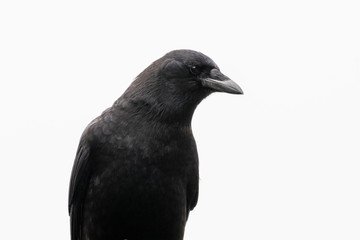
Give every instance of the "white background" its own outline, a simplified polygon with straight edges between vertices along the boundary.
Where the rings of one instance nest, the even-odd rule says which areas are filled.
[[[1,112],[0,137],[1,154],[0,183],[0,239],[70,239],[67,200],[69,178],[79,138],[85,126],[118,98],[136,76],[153,61],[171,50],[184,48],[198,50],[211,57],[220,67],[223,72],[237,82],[245,92],[244,96],[215,93],[200,104],[193,118],[193,129],[200,157],[200,196],[197,208],[191,213],[186,230],[185,239],[317,239],[360,239],[360,2],[356,1],[165,1],[5,1],[0,2],[0,108]]]

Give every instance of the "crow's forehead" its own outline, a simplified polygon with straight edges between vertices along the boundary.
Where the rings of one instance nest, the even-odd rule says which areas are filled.
[[[212,59],[202,53],[191,50],[176,50],[164,55],[168,58],[172,58],[187,65],[194,65],[207,66],[215,68],[219,68],[218,67]]]

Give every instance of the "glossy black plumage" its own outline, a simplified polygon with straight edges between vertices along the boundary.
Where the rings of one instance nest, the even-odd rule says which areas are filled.
[[[198,182],[199,176],[197,151],[191,128],[191,120],[194,110],[201,100],[214,91],[218,91],[241,94],[241,89],[232,81],[220,72],[216,64],[209,58],[201,53],[189,50],[177,50],[169,53],[152,64],[139,75],[120,98],[108,109],[88,125],[83,134],[80,141],[71,177],[69,196],[69,212],[71,220],[71,240],[118,240],[122,239],[137,240],[182,240],[185,226],[190,211],[196,206],[198,197]]]

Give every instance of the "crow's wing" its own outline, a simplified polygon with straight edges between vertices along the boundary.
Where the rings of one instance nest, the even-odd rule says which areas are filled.
[[[70,183],[69,194],[69,200],[68,205],[71,224],[71,240],[81,240],[82,229],[83,219],[83,207],[87,189],[89,181],[91,174],[90,163],[90,148],[89,144],[84,141],[80,141],[72,171]]]

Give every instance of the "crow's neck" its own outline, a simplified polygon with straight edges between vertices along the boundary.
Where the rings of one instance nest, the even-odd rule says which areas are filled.
[[[198,103],[187,103],[180,101],[167,101],[163,102],[159,101],[149,98],[131,98],[121,97],[115,102],[114,107],[116,108],[121,112],[125,112],[135,120],[140,119],[149,121],[153,121],[166,124],[173,124],[181,126],[191,126],[192,117]]]

